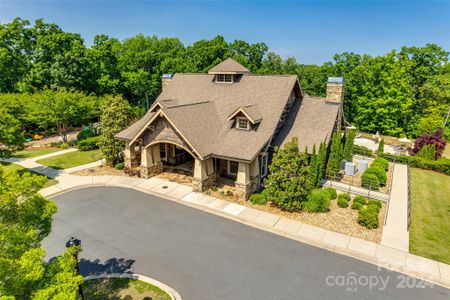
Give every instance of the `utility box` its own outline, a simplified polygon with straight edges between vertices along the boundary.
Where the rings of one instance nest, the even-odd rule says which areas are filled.
[[[349,162],[345,163],[345,174],[350,176],[354,176],[356,173],[356,164],[352,162]]]
[[[360,160],[358,163],[358,172],[359,172],[363,173],[366,169],[367,171],[368,165],[368,161],[366,160]]]
[[[341,161],[340,168],[341,170],[345,170],[345,165],[348,161],[344,159],[342,160]]]

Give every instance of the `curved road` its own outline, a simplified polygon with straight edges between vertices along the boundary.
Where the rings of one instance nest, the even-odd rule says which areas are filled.
[[[80,267],[83,274],[96,274],[104,272],[133,272],[143,274],[165,283],[177,290],[185,300],[220,299],[392,299],[450,299],[450,290],[437,286],[431,286],[416,279],[382,269],[367,263],[295,241],[151,195],[128,189],[111,187],[97,187],[72,191],[56,197],[58,211],[54,219],[53,230],[43,243],[49,258],[61,253],[68,238],[74,236],[81,238],[83,248]],[[358,283],[352,284],[355,277]]]

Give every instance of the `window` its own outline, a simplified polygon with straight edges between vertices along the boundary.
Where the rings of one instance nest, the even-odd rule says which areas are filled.
[[[228,161],[228,173],[234,175],[236,175],[238,171],[238,167],[239,163],[234,161]]]
[[[267,176],[268,172],[268,154],[266,153],[262,153],[260,159],[260,168],[261,178]]]
[[[160,143],[160,155],[161,159],[167,158],[166,157],[166,144],[164,143]]]
[[[238,129],[247,130],[251,129],[249,127],[249,123],[247,119],[243,117],[238,117],[236,120],[236,128]]]
[[[233,81],[233,76],[230,74],[217,74],[216,77],[216,82],[232,83]]]

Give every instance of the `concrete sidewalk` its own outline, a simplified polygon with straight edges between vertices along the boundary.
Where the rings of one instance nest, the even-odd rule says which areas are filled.
[[[421,278],[435,283],[450,288],[450,265],[438,262],[411,254],[404,250],[400,250],[386,245],[366,241],[282,217],[198,193],[192,192],[192,187],[171,182],[158,178],[143,179],[123,176],[76,176],[68,174],[57,176],[58,184],[41,190],[43,196],[53,196],[71,190],[91,186],[114,186],[134,189],[146,193],[155,194],[169,200],[233,220],[259,229],[264,230],[331,251],[369,262],[385,268]]]
[[[3,161],[17,164],[23,167],[31,170],[37,173],[48,177],[54,179],[59,176],[64,174],[68,174],[77,171],[102,165],[103,161],[101,160],[88,164],[82,165],[67,169],[59,170],[39,164],[37,161],[41,159],[57,156],[68,153],[77,151],[76,147],[67,149],[32,158],[14,158],[4,159]]]
[[[404,251],[409,251],[408,211],[408,169],[407,165],[399,164],[395,164],[394,169],[391,196],[386,221],[382,236],[381,244]]]

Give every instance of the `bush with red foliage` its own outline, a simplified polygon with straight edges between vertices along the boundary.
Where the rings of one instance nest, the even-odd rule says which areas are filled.
[[[413,147],[410,151],[410,154],[414,156],[421,150],[423,146],[433,144],[435,145],[436,152],[436,156],[435,159],[439,159],[441,156],[445,148],[447,142],[446,141],[443,137],[443,129],[439,128],[431,135],[425,133],[420,136],[416,139]]]

